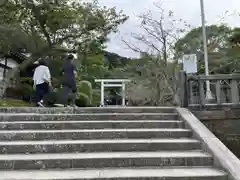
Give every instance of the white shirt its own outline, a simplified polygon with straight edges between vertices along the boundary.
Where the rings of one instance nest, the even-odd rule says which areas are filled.
[[[51,81],[51,77],[49,69],[47,66],[46,66],[41,65],[37,67],[34,72],[33,80],[37,86],[38,85],[41,84],[45,82],[49,82]]]

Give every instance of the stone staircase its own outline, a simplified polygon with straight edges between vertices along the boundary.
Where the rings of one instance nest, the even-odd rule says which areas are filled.
[[[25,108],[21,109],[0,109],[0,180],[228,180],[227,173],[213,167],[214,162],[212,156],[203,150],[201,144],[198,140],[193,138],[193,134],[191,130],[187,129],[183,121],[179,120],[179,117],[174,108],[96,108],[74,109],[44,109]]]

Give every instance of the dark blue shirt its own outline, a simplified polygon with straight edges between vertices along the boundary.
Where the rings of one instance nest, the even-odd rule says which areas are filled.
[[[65,80],[69,81],[71,80],[75,80],[75,76],[74,71],[76,71],[76,67],[75,66],[71,61],[72,60],[67,59],[65,62],[64,67],[64,76]]]

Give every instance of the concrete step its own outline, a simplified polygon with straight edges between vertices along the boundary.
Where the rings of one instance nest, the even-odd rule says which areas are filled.
[[[17,113],[13,114],[5,113],[0,113],[0,121],[51,121],[68,121],[73,120],[86,121],[95,120],[93,121],[100,120],[178,120],[178,114],[176,113],[113,113],[97,113],[89,114],[91,113],[81,114],[46,114],[24,113]]]
[[[103,108],[99,107],[95,107],[75,108],[43,108],[27,107],[29,108],[23,107],[17,107],[13,108],[9,107],[4,107],[0,108],[0,113],[34,113],[49,114],[53,114],[53,113],[57,114],[61,113],[72,114],[91,113],[172,113],[176,112],[174,107],[105,107]]]
[[[192,136],[192,131],[185,129],[174,129],[167,128],[163,129],[95,129],[73,130],[24,130],[4,131],[0,131],[0,141],[7,141],[30,140],[59,140],[70,139],[75,140],[82,139],[125,139],[129,138],[133,139],[154,138],[186,138]]]
[[[16,130],[20,129],[24,130],[31,129],[43,129],[48,130],[53,129],[57,130],[66,129],[119,129],[124,128],[122,129],[133,128],[182,128],[184,127],[184,123],[182,121],[174,120],[138,120],[127,121],[123,120],[115,120],[113,121],[14,121],[0,122],[0,130]]]
[[[134,168],[130,169],[130,168],[126,169],[122,168],[110,169],[95,169],[73,170],[49,170],[45,171],[43,170],[21,171],[1,171],[0,180],[54,180],[113,180],[158,180],[162,179],[167,180],[227,180],[227,175],[223,172],[216,169],[210,168],[196,168],[191,167],[187,168],[170,168],[162,169],[138,168],[140,169]]]
[[[0,141],[0,154],[27,153],[61,153],[82,152],[116,152],[139,151],[176,151],[197,150],[201,150],[201,146],[200,142],[194,139],[183,138],[181,139],[117,139],[95,140],[60,140],[30,141]]]
[[[117,152],[95,153],[85,153],[51,154],[33,154],[25,155],[21,154],[13,155],[0,155],[0,170],[21,170],[54,169],[87,168],[91,168],[122,167],[144,167],[151,166],[149,167],[157,166],[158,168],[162,167],[163,168],[177,166],[210,166],[214,163],[212,157],[208,154],[201,152],[191,152],[185,151],[173,152]]]

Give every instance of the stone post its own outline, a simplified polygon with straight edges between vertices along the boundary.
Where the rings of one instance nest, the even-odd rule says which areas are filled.
[[[188,107],[188,89],[187,76],[185,71],[180,71],[179,75],[180,79],[179,83],[180,89],[180,95],[181,107]]]

